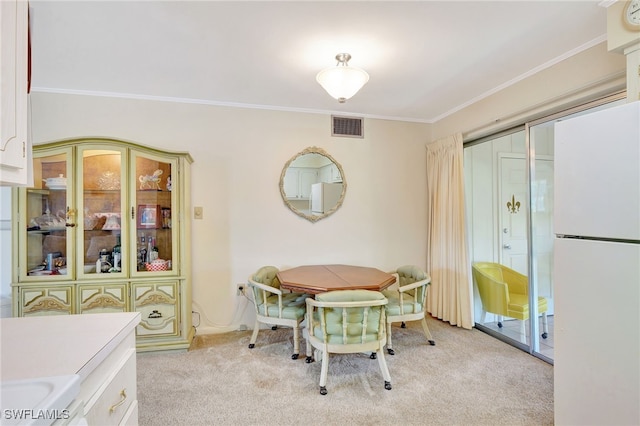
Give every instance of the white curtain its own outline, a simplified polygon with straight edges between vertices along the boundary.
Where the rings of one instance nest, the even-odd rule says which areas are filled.
[[[433,316],[457,326],[469,329],[473,326],[468,266],[467,244],[464,215],[464,176],[462,135],[459,133],[427,144],[427,192],[428,196],[427,217],[427,267],[432,279],[427,300],[427,310]]]

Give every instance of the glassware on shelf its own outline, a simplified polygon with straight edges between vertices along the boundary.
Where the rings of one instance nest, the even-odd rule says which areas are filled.
[[[120,190],[120,176],[116,173],[112,171],[105,171],[100,176],[97,181],[98,187],[102,190]]]
[[[84,229],[87,230],[93,230],[97,224],[98,223],[98,219],[94,214],[90,214],[89,209],[90,208],[85,208],[84,211]]]
[[[100,269],[100,273],[104,273],[111,272],[111,268],[113,267],[112,260],[110,255],[106,248],[100,251],[99,256],[98,262],[96,264],[96,272],[98,272],[98,263],[99,261]]]

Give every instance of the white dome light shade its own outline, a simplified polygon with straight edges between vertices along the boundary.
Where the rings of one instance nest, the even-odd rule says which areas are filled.
[[[336,67],[328,68],[319,72],[316,77],[319,84],[334,98],[343,103],[348,99],[355,95],[369,80],[369,76],[364,70],[348,66],[349,54],[337,54],[338,65]]]

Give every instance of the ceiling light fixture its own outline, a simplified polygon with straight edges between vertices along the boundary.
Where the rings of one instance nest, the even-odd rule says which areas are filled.
[[[347,62],[351,59],[351,55],[347,53],[340,53],[336,55],[337,65],[332,68],[328,68],[321,71],[317,74],[316,79],[321,86],[328,92],[328,94],[342,103],[356,94],[369,80],[369,76],[364,70],[349,66]]]

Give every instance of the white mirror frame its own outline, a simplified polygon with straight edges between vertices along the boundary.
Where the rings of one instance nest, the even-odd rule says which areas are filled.
[[[334,158],[321,148],[317,147],[309,147],[298,153],[289,160],[284,166],[281,173],[279,185],[281,195],[285,205],[293,212],[299,216],[312,222],[316,222],[331,215],[341,207],[346,194],[347,184],[343,168]],[[342,192],[336,204],[329,210],[321,214],[308,214],[295,208],[289,201],[284,190],[284,183],[285,175],[290,165],[298,158],[307,154],[318,154],[323,156],[330,160],[337,168],[342,178]]]

